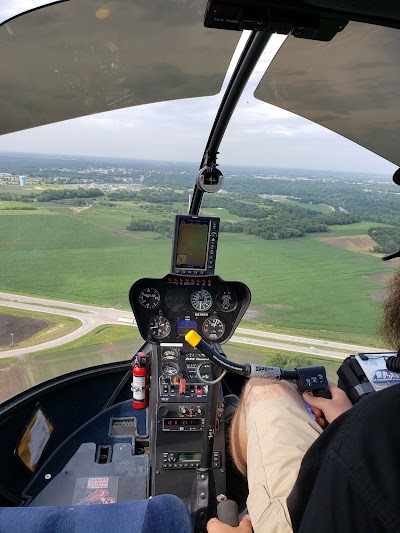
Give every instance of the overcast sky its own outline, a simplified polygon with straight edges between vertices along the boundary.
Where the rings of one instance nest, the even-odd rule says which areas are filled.
[[[177,161],[200,161],[221,96],[213,97],[199,98],[154,104],[100,114],[33,129],[0,137],[0,151],[14,151],[138,158]],[[354,171],[361,172],[375,172],[392,175],[396,167],[379,157],[334,133],[295,115],[256,100],[253,93],[268,64],[283,41],[282,36],[275,36],[270,42],[252,77],[235,113],[221,146],[219,163],[231,164]],[[28,9],[49,2],[37,0],[12,0],[0,0],[0,22]]]

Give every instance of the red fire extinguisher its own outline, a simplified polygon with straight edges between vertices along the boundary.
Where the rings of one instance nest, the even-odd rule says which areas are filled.
[[[133,367],[133,380],[132,384],[133,400],[132,404],[135,409],[143,409],[147,407],[148,401],[147,374],[148,376],[147,362],[147,358],[145,354],[141,352],[138,352],[135,357],[135,361]]]

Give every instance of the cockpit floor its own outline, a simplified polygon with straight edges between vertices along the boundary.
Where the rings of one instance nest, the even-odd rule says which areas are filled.
[[[24,496],[31,505],[63,505],[101,503],[112,503],[114,498],[117,502],[144,498],[148,497],[148,457],[135,453],[135,442],[139,439],[146,439],[148,435],[147,410],[137,410],[132,407],[132,399],[112,406],[102,411],[79,428],[57,448],[39,469],[24,491]],[[113,422],[128,420],[132,427],[116,427],[117,431],[113,431]],[[100,457],[104,449],[107,457]],[[90,500],[99,497],[97,502]]]

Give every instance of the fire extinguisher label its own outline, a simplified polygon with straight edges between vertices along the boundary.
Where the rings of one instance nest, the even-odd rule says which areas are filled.
[[[144,376],[135,376],[134,374],[133,378],[132,389],[133,394],[133,398],[134,400],[139,402],[144,401],[145,397],[145,380]]]

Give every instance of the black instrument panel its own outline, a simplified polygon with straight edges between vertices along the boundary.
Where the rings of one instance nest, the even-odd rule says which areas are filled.
[[[240,282],[226,282],[218,276],[189,277],[170,274],[161,279],[151,278],[143,278],[134,283],[129,292],[129,299],[140,333],[144,339],[153,342],[183,342],[187,332],[193,329],[205,340],[212,343],[222,343],[229,340],[245,312],[250,302],[250,292],[247,286]]]

